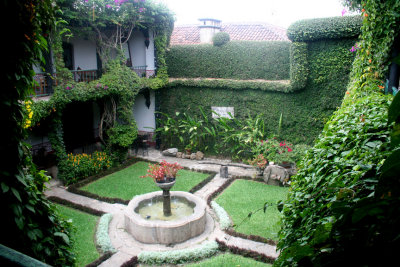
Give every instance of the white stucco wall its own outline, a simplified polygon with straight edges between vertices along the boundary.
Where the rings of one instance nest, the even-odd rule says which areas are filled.
[[[150,91],[150,99],[151,103],[149,108],[148,109],[145,103],[145,97],[141,94],[140,94],[136,97],[135,102],[133,108],[134,117],[139,131],[154,132],[153,128],[154,129],[156,125],[154,111],[155,113],[155,96],[154,91]],[[145,127],[150,127],[153,129],[147,128]]]
[[[131,51],[132,61],[132,65],[135,66],[142,66],[147,65],[146,62],[146,55],[145,48],[146,50],[145,42],[144,44],[145,39],[143,35],[140,31],[134,31],[129,42],[130,49]]]
[[[78,39],[72,39],[71,42],[73,46],[74,66],[74,70],[76,70],[79,66],[82,70],[86,70],[97,69],[96,47],[94,43],[88,40]]]
[[[150,31],[149,35],[149,39],[150,43],[149,42],[149,47],[145,49],[146,55],[146,60],[147,70],[155,70],[154,57],[155,59],[154,46],[154,39],[153,32]]]

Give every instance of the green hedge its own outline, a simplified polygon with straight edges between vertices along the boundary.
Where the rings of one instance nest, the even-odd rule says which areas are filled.
[[[359,16],[346,16],[344,17],[338,17],[322,18],[302,20],[296,22],[291,25],[287,30],[287,35],[290,40],[294,42],[303,42],[320,40],[327,39],[335,39],[352,38],[357,37],[360,33],[360,28],[362,24],[362,18]]]
[[[190,114],[199,114],[198,106],[202,106],[211,118],[211,106],[229,106],[235,108],[235,117],[244,119],[249,110],[252,115],[264,113],[263,117],[272,133],[276,133],[281,112],[283,116],[281,133],[288,140],[294,143],[303,143],[311,144],[321,131],[324,124],[340,104],[344,96],[350,70],[355,55],[349,51],[356,39],[346,39],[344,40],[324,40],[309,43],[307,53],[309,74],[305,89],[288,93],[282,93],[282,89],[291,87],[288,83],[275,81],[270,83],[264,83],[265,88],[261,88],[261,84],[248,81],[238,81],[193,79],[172,81],[167,88],[160,90],[157,97],[160,102],[161,111],[172,116],[178,111]]]
[[[224,89],[241,90],[253,90],[268,91],[287,92],[291,92],[291,86],[288,80],[274,81],[266,81],[244,80],[218,79],[172,79],[168,85],[168,87],[184,86],[201,88],[203,87]]]
[[[306,85],[309,72],[307,57],[307,43],[303,42],[295,42],[291,44],[290,51],[290,58],[291,62],[290,67],[290,81],[292,89],[293,90],[303,89]]]
[[[281,42],[277,41],[271,42],[232,41],[220,47],[207,44],[199,45],[173,46],[167,53],[166,59],[168,67],[168,73],[170,77],[175,77],[196,78],[200,77],[207,78],[250,79],[284,80],[289,78],[289,66],[290,64],[289,51],[290,42]]]

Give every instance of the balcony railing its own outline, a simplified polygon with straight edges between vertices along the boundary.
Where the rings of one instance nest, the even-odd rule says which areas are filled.
[[[37,96],[45,96],[50,94],[53,92],[48,83],[48,79],[49,75],[45,73],[36,73],[36,76],[35,74],[34,79],[37,83],[34,89],[36,97]],[[56,74],[54,74],[51,78],[53,82],[53,85],[56,86],[57,84]]]
[[[146,71],[147,65],[143,65],[145,66],[135,66],[131,67],[132,70],[136,72],[136,74],[140,77],[146,77]]]
[[[94,70],[96,69],[92,70],[72,70],[73,77],[76,82],[90,82],[97,79],[97,74],[98,70]]]
[[[45,96],[49,95],[53,93],[52,87],[58,84],[57,81],[57,77],[56,73],[53,74],[52,78],[52,86],[48,84],[48,79],[49,75],[46,73],[36,73],[34,79],[37,83],[35,90],[35,95],[39,97],[41,96]],[[98,75],[98,70],[93,69],[91,70],[71,70],[72,76],[73,74],[73,79],[77,82],[90,82],[95,80],[99,78]],[[137,73],[139,77],[149,77],[154,75],[155,71],[153,70],[146,70],[147,65],[143,66],[134,66],[130,68]]]

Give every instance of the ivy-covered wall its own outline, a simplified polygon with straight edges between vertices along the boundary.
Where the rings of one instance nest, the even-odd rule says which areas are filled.
[[[196,78],[200,77],[207,78],[253,79],[280,80],[284,80],[289,78],[289,68],[290,64],[289,55],[289,50],[290,42],[275,41],[270,42],[233,41],[221,46],[214,46],[209,44],[176,46],[171,47],[167,54],[166,60],[168,67],[168,73],[170,77],[177,77]]]
[[[347,32],[344,39],[339,36],[332,36],[328,35],[322,38],[302,40],[298,38],[299,42],[292,42],[290,54],[291,61],[290,82],[276,82],[252,83],[245,81],[193,79],[185,80],[177,80],[170,82],[169,86],[159,91],[159,98],[161,111],[173,116],[176,111],[194,113],[199,112],[197,106],[203,106],[211,118],[211,106],[235,107],[235,117],[244,118],[249,112],[253,115],[262,113],[271,134],[275,134],[277,129],[281,113],[283,118],[281,133],[283,137],[292,142],[311,144],[319,134],[324,124],[341,103],[345,93],[351,66],[354,59],[354,53],[349,50],[357,40],[357,32],[353,30],[351,39]],[[327,24],[347,26],[347,24],[337,22],[341,17],[330,19],[310,20],[311,25],[324,23],[324,30],[338,31],[335,27],[330,28]],[[351,17],[353,23],[361,25],[359,18]],[[286,80],[289,76],[289,69],[286,69]],[[307,20],[301,23],[308,26]],[[306,30],[296,26],[299,29]]]

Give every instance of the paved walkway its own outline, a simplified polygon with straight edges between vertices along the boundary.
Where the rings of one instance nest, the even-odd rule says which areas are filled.
[[[250,250],[275,258],[277,257],[276,247],[271,245],[231,236],[222,231],[212,209],[207,206],[208,212],[206,230],[201,235],[179,244],[176,244],[172,247],[159,244],[146,244],[138,242],[129,234],[124,229],[124,211],[126,206],[122,204],[111,204],[69,192],[58,181],[51,181],[48,190],[44,193],[48,196],[56,196],[76,204],[82,205],[106,213],[111,213],[113,216],[109,226],[109,235],[112,245],[118,250],[113,256],[98,266],[107,267],[111,267],[120,266],[134,256],[143,251],[164,251],[188,248],[193,248],[211,240],[218,239],[227,243],[227,245],[234,246],[244,249]],[[162,156],[159,151],[150,149],[148,155],[144,156],[137,155],[140,158],[160,162],[163,160],[170,162],[177,162],[183,166],[198,171],[206,170],[208,171],[219,172],[221,164],[225,165],[231,163],[227,161],[207,159],[203,161],[209,164],[204,164],[200,161]],[[212,180],[194,194],[205,200],[227,180],[217,174]],[[256,174],[253,169],[228,165],[229,175],[246,176],[252,176]]]

